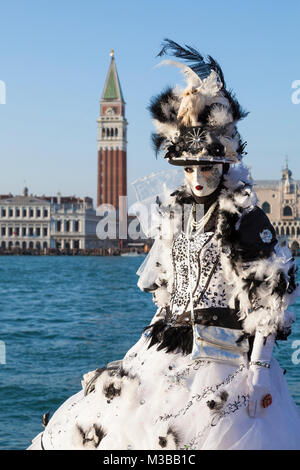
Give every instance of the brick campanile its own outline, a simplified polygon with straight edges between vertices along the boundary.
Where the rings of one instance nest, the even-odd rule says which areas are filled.
[[[119,209],[119,196],[127,196],[127,142],[126,138],[127,122],[125,118],[125,104],[120,83],[117,72],[114,55],[114,51],[111,51],[111,61],[100,103],[100,115],[98,119],[98,166],[97,189],[97,206],[106,203],[111,204],[117,209]]]

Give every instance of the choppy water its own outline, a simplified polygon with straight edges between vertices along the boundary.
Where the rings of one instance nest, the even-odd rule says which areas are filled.
[[[0,313],[1,317],[0,339],[6,344],[6,364],[0,364],[0,449],[25,449],[35,435],[42,430],[41,417],[46,411],[54,411],[67,398],[81,388],[81,379],[83,374],[110,361],[120,359],[139,337],[144,326],[149,323],[155,311],[150,295],[140,292],[136,285],[137,278],[135,273],[143,258],[138,257],[30,257],[7,256],[0,258]],[[282,367],[287,369],[287,379],[291,393],[298,405],[300,405],[300,366],[292,363],[292,342],[300,338],[300,300],[291,308],[298,313],[299,320],[287,342],[281,342],[276,354]]]

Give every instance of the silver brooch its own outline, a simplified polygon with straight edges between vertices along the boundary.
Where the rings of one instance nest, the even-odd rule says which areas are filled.
[[[261,233],[260,231],[260,236],[263,242],[265,243],[269,243],[271,242],[273,237],[272,238],[272,234],[270,230],[268,229],[264,229]]]
[[[186,137],[186,141],[189,146],[194,149],[200,149],[201,145],[202,142],[205,135],[205,132],[200,130],[200,129],[195,128],[193,129],[187,133]]]

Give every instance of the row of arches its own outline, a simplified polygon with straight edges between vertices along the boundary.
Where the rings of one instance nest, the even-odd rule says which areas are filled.
[[[1,249],[5,250],[8,249],[16,248],[29,249],[35,249],[39,250],[48,248],[48,243],[46,242],[40,243],[42,242],[36,241],[38,242],[29,241],[31,242],[22,241],[24,242],[14,241],[16,242],[11,241],[7,242],[3,241],[1,243]]]
[[[299,236],[300,238],[300,225],[285,226],[285,225],[280,226],[273,224],[274,225],[275,231],[277,235],[286,236]]]
[[[291,207],[287,205],[283,208],[283,216],[293,216],[293,212]],[[267,214],[270,214],[271,212],[271,206],[268,202],[264,202],[262,205],[262,207],[263,211]]]
[[[102,128],[102,137],[117,137],[118,135],[118,128]]]

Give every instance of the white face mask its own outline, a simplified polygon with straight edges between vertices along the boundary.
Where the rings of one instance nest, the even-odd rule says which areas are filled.
[[[185,179],[191,189],[193,194],[198,197],[205,196],[210,194],[217,189],[220,182],[223,169],[223,163],[218,163],[216,164],[211,164],[188,166],[184,168],[185,174]]]

